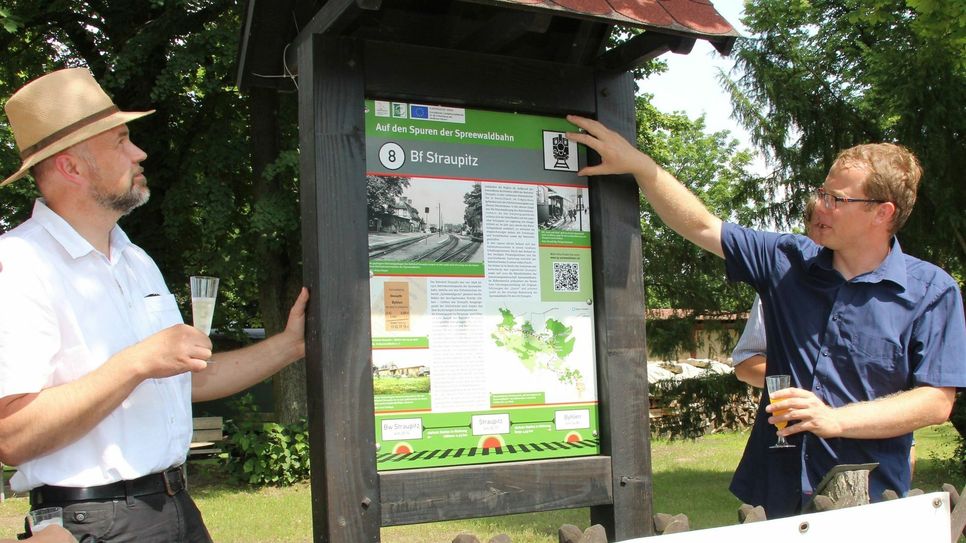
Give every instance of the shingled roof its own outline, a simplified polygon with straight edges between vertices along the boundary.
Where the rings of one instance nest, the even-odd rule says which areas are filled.
[[[608,23],[660,31],[671,31],[707,38],[722,54],[728,54],[735,38],[739,35],[732,25],[719,14],[710,0],[473,0],[482,3],[511,5],[539,10],[548,10],[560,13],[584,17]]]
[[[697,38],[709,41],[721,54],[728,54],[739,34],[715,9],[710,0],[281,0],[248,0],[239,53],[238,84],[244,90],[253,86],[280,87],[291,84],[284,76],[295,64],[295,48],[310,35],[316,33],[344,36],[361,39],[533,59],[613,70],[629,70],[665,52],[688,53]],[[616,27],[644,29],[639,35],[615,48],[608,49],[609,38]]]

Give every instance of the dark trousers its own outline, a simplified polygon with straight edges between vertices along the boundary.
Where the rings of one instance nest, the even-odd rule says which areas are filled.
[[[44,503],[43,507],[63,507],[64,526],[82,543],[212,543],[211,539],[197,506],[186,491],[182,490],[172,496],[160,493],[124,499],[55,503]]]

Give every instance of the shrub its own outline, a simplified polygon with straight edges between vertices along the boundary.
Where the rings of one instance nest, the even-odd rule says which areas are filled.
[[[957,394],[957,398],[950,415],[950,421],[959,434],[957,438],[958,445],[954,454],[953,461],[957,470],[961,474],[966,475],[966,396],[961,392]]]
[[[283,425],[273,422],[264,422],[257,419],[257,408],[251,395],[247,394],[233,405],[238,414],[237,418],[226,420],[226,431],[228,438],[226,445],[227,457],[225,462],[229,475],[235,480],[253,485],[290,485],[308,478],[310,474],[308,428],[305,420],[289,425]]]

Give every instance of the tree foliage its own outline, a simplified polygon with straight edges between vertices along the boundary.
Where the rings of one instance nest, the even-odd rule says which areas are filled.
[[[752,157],[748,151],[738,149],[738,142],[730,137],[727,131],[706,133],[703,117],[692,121],[680,113],[662,113],[649,103],[649,97],[645,96],[637,100],[638,145],[698,196],[713,213],[724,219],[747,225],[758,225],[769,218],[768,210],[758,203],[765,200],[760,181],[747,170]],[[724,265],[720,258],[699,248],[667,227],[642,196],[641,211],[646,295],[648,307],[683,308],[705,313],[744,311],[751,304],[750,290],[725,280]]]
[[[744,22],[754,37],[740,41],[735,51],[740,78],[735,81],[721,78],[730,88],[737,115],[759,145],[777,161],[779,169],[768,181],[772,190],[782,190],[788,202],[801,201],[803,193],[822,183],[837,151],[863,142],[886,141],[901,143],[917,153],[925,169],[915,210],[900,236],[903,250],[944,267],[963,282],[966,257],[966,193],[961,173],[966,167],[966,107],[966,3],[924,0],[750,0],[746,5]]]
[[[464,224],[473,232],[479,232],[482,227],[483,204],[482,201],[482,187],[480,183],[474,183],[472,189],[464,195],[463,200],[465,205],[464,212]]]
[[[637,99],[638,146],[687,186],[718,217],[748,226],[759,226],[775,221],[774,214],[780,212],[767,204],[773,195],[768,192],[766,184],[750,172],[751,154],[738,148],[738,142],[726,131],[707,133],[703,118],[692,120],[682,113],[662,113],[649,102],[650,96],[644,95]],[[693,310],[690,315],[670,320],[647,320],[648,349],[659,358],[673,358],[673,352],[692,350],[694,341],[692,331],[698,316],[747,311],[754,293],[746,285],[727,282],[722,259],[694,245],[666,226],[643,197],[640,201],[646,307],[651,308],[673,308]]]
[[[393,211],[393,206],[397,204],[405,189],[410,186],[410,179],[405,177],[376,176],[371,174],[367,179],[367,216],[370,221]]]

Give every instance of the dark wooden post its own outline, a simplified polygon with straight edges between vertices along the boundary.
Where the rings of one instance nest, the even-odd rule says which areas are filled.
[[[644,299],[638,186],[631,176],[609,176],[590,179],[594,282],[596,290],[597,349],[602,453],[610,456],[612,465],[613,504],[592,508],[592,523],[603,524],[612,538],[619,540],[653,534],[652,489],[644,317]],[[597,118],[632,142],[636,140],[634,86],[631,73],[597,74]]]
[[[299,54],[299,134],[304,277],[312,296],[308,313],[306,367],[312,461],[312,495],[314,542],[373,543],[379,541],[380,515],[378,479],[375,467],[374,409],[371,374],[369,280],[367,245],[364,125],[364,88],[361,44],[356,40],[315,35],[301,43]]]

